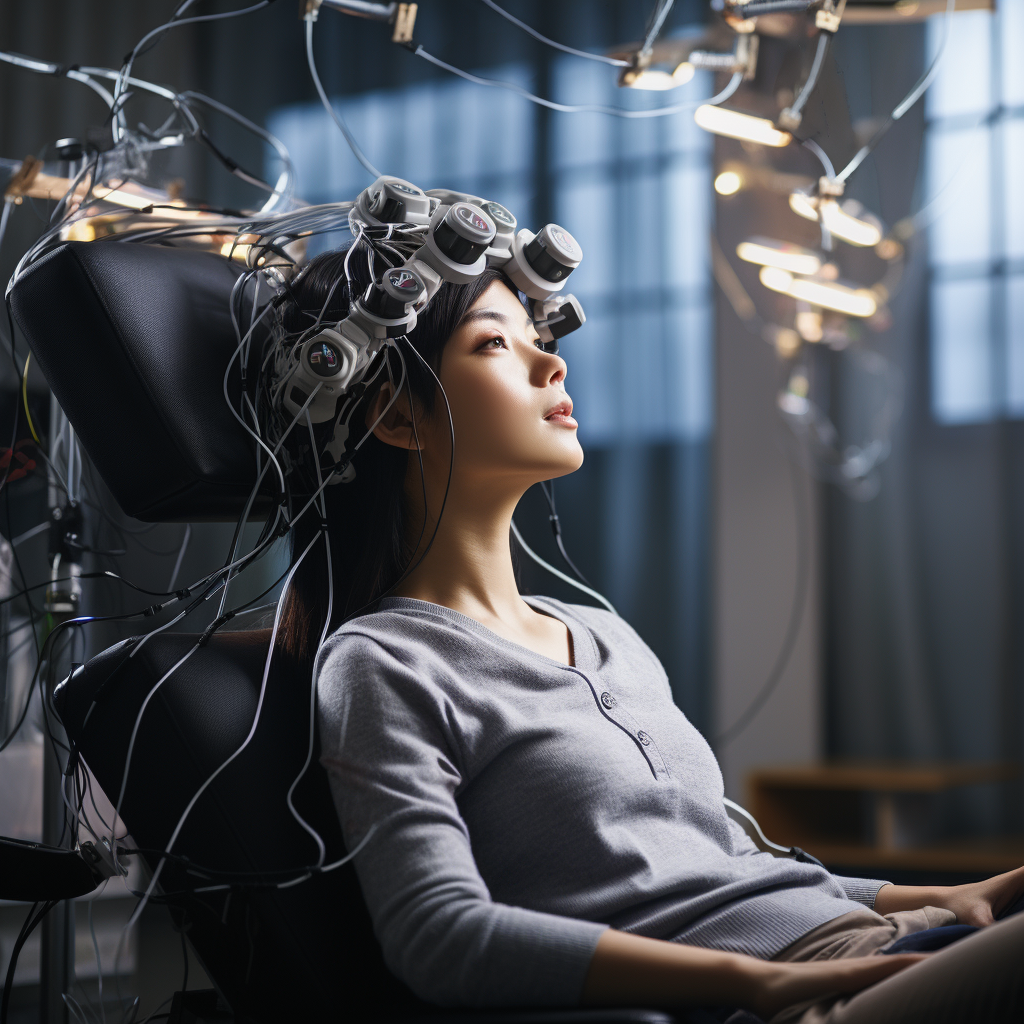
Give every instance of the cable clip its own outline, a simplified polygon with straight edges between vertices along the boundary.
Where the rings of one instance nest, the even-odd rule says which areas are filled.
[[[197,642],[197,647],[205,646],[214,632],[236,615],[235,611],[228,611],[221,615],[210,624],[201,636]]]
[[[108,879],[117,874],[124,876],[128,874],[127,866],[115,862],[107,837],[103,837],[98,845],[90,841],[82,843],[79,851],[82,858],[100,880]]]

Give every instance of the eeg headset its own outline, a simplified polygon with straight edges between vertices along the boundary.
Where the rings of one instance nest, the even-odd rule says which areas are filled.
[[[425,192],[409,182],[392,176],[381,176],[358,196],[349,213],[349,226],[357,243],[362,236],[376,240],[405,262],[390,268],[351,301],[348,315],[342,321],[323,327],[292,350],[279,392],[284,408],[296,418],[305,410],[311,423],[325,423],[337,415],[340,399],[351,395],[383,348],[415,329],[417,320],[443,283],[469,284],[487,268],[500,269],[524,296],[544,350],[557,353],[559,339],[583,325],[586,316],[577,298],[562,292],[567,278],[582,260],[582,248],[566,229],[549,223],[536,233],[518,227],[515,216],[500,204],[460,192],[438,189]],[[326,450],[338,466],[344,453],[349,430],[340,415]],[[331,480],[332,484],[353,479],[350,464]]]

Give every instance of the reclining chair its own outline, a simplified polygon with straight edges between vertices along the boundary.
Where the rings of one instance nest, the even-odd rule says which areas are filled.
[[[159,893],[237,1022],[251,1024],[296,1020],[409,1021],[428,1018],[492,1024],[660,1024],[724,1020],[729,1011],[674,1013],[645,1009],[453,1012],[424,1004],[385,967],[351,863],[282,889],[275,884],[316,861],[317,848],[286,807],[286,793],[307,759],[310,679],[276,651],[256,732],[243,753],[215,779],[193,808],[162,870]],[[107,484],[125,511],[149,522],[236,518],[256,476],[252,446],[224,405],[220,382],[235,340],[227,315],[228,295],[239,271],[230,261],[211,254],[108,241],[65,244],[35,265],[13,290],[13,311],[54,393]],[[134,746],[121,813],[139,853],[153,871],[187,803],[207,778],[242,744],[254,721],[271,631],[216,633],[164,681],[147,705]],[[164,632],[146,641],[133,658],[139,639],[126,640],[77,667],[51,695],[76,757],[82,757],[106,793],[114,798],[121,788],[130,735],[140,708],[157,681],[197,643],[198,635]],[[295,807],[325,841],[328,864],[344,856],[345,848],[325,773],[314,758],[294,796]],[[193,993],[174,1002],[171,1024],[214,1019],[213,1006]],[[734,1022],[758,1020],[738,1011]]]

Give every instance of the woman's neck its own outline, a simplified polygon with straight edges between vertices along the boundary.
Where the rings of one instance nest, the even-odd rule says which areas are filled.
[[[393,592],[397,596],[410,597],[443,605],[481,620],[492,618],[514,621],[530,611],[519,594],[512,561],[509,539],[511,517],[522,493],[504,486],[489,492],[477,484],[466,494],[454,479],[440,524],[434,516],[428,522],[413,562],[420,563]],[[416,536],[422,519],[417,508],[411,520],[416,523]]]

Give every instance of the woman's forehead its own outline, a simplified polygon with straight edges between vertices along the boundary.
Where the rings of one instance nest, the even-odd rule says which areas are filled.
[[[512,292],[504,282],[495,281],[485,290],[471,307],[461,322],[460,327],[485,321],[495,322],[507,329],[519,329],[528,332],[532,327],[532,319],[516,294]]]

